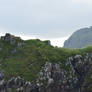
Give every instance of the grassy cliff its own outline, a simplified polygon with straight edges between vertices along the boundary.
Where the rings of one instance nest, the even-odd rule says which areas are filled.
[[[21,38],[16,38],[18,39],[15,39],[15,43],[14,44],[10,44],[10,41],[7,41],[0,39],[0,69],[4,71],[5,73],[6,79],[8,79],[13,76],[24,76],[25,80],[31,81],[35,81],[35,80],[39,75],[39,73],[42,67],[47,61],[53,63],[60,63],[60,64],[62,63],[61,67],[64,68],[68,68],[64,66],[66,65],[64,65],[68,57],[71,56],[78,54],[84,55],[86,51],[87,52],[92,52],[92,47],[89,47],[81,49],[68,49],[55,47],[51,46],[49,41],[40,41],[39,39],[31,40],[26,40],[26,41],[19,39]]]

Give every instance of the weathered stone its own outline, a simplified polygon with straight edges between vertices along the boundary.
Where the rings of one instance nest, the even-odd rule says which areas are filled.
[[[48,85],[52,84],[53,82],[54,84],[54,80],[51,78],[49,78],[48,81]]]
[[[6,33],[6,35],[1,37],[1,40],[8,42],[10,42],[11,45],[15,44],[16,40],[15,42],[15,37],[12,35],[8,33]]]
[[[86,92],[88,91],[84,91],[86,86],[88,86],[85,83],[86,74],[89,72],[90,66],[90,61],[91,63],[90,59],[92,59],[90,54],[87,54],[87,57],[86,55],[84,59],[81,55],[76,55],[72,57],[68,58],[69,62],[68,64],[71,65],[69,70],[65,69],[60,67],[60,64],[53,64],[49,62],[46,62],[46,63],[42,69],[39,74],[39,78],[37,80],[34,84],[32,84],[29,82],[24,80],[24,78],[19,76],[17,77],[13,77],[7,82],[4,81],[4,74],[1,70],[0,75],[0,92],[11,92],[12,87],[14,90],[14,92]],[[92,77],[90,74],[90,78]]]
[[[64,46],[66,48],[81,48],[92,45],[92,27],[88,27],[90,28],[86,28],[80,29],[72,34],[69,39],[65,41]]]

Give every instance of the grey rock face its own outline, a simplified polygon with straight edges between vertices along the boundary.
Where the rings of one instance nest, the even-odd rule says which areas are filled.
[[[88,28],[84,28],[77,31],[73,33],[71,37],[67,40],[65,41],[64,46],[66,48],[82,48],[87,46],[92,45],[92,27]]]
[[[60,69],[60,64],[52,64],[48,62],[47,62],[43,68],[43,71],[40,72],[40,76],[38,80],[39,84],[45,85],[45,88],[44,87],[45,91],[42,92],[82,92],[84,91],[80,91],[82,87],[82,86],[84,83],[86,76],[89,71],[90,67],[90,62],[91,62],[90,60],[91,58],[92,60],[91,56],[92,54],[88,54],[87,52],[84,59],[81,55],[76,55],[68,58],[68,59],[65,65],[71,68],[68,69],[70,70],[68,70],[61,68]],[[45,84],[44,83],[43,81],[45,81]],[[89,58],[90,56],[90,59]]]
[[[69,69],[67,69],[61,68],[61,65],[56,63],[55,64],[49,63],[51,62],[46,62],[46,63],[43,67],[39,74],[39,76],[36,81],[35,83],[32,83],[28,81],[25,81],[23,77],[17,76],[19,77],[13,77],[9,80],[6,83],[4,79],[4,74],[1,70],[0,75],[0,92],[13,92],[10,90],[14,89],[14,92],[90,92],[88,91],[83,91],[86,89],[85,86],[86,85],[85,82],[86,75],[87,75],[91,68],[90,63],[92,59],[92,53],[86,53],[85,58],[84,58],[80,55],[78,55],[72,56],[67,59],[67,62],[65,62],[66,68],[68,65]],[[90,78],[92,77],[91,75]]]
[[[15,42],[15,37],[12,35],[8,33],[6,33],[6,35],[1,37],[1,40],[8,42],[10,42],[11,45],[15,44],[16,40]]]

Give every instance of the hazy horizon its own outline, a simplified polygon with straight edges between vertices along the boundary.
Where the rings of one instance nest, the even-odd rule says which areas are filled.
[[[12,35],[21,37],[23,40],[27,40],[34,39],[39,39],[43,41],[46,40],[50,40],[51,41],[51,45],[61,47],[63,47],[64,43],[64,41],[68,39],[69,37],[70,36],[66,37],[56,38],[52,39],[54,38],[50,39],[48,39],[37,37],[35,37],[31,35],[30,36],[26,35],[16,34],[10,34]],[[6,34],[4,33],[0,33],[0,36],[4,36]]]
[[[32,38],[46,39],[51,40],[52,44],[56,46],[62,47],[64,42],[72,33],[81,28],[92,26],[92,11],[92,1],[90,0],[1,0],[0,3],[0,32],[1,34],[10,33],[16,35],[20,35],[25,38]]]

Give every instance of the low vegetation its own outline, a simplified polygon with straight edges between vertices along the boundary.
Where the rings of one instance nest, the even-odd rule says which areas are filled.
[[[25,80],[31,81],[35,81],[35,80],[38,76],[41,69],[47,61],[53,63],[62,63],[63,66],[60,66],[64,68],[64,64],[69,56],[72,56],[78,54],[84,55],[86,51],[87,52],[92,52],[92,46],[81,49],[72,49],[60,48],[51,46],[49,41],[41,41],[38,39],[32,40],[28,40],[24,41],[19,39],[17,39],[15,44],[13,44],[13,45],[8,42],[0,40],[0,69],[4,71],[5,73],[6,79],[10,79],[10,77],[15,76],[24,76]],[[24,44],[18,47],[18,43],[22,43]]]

